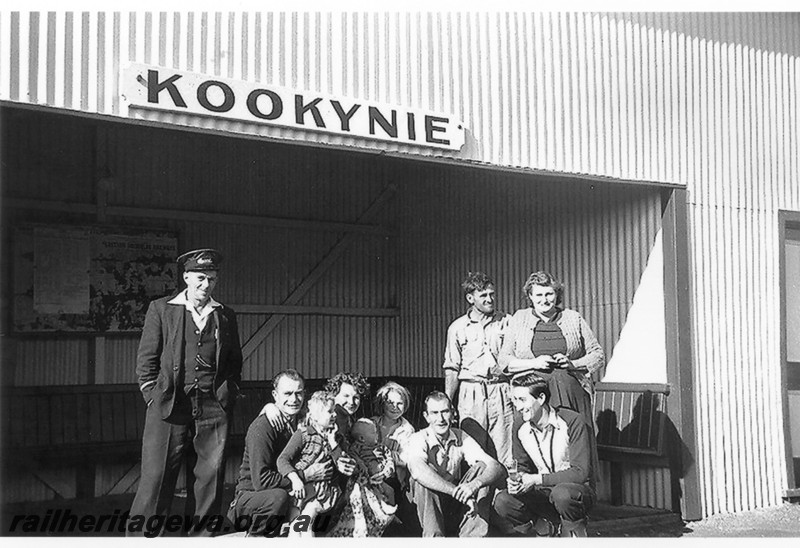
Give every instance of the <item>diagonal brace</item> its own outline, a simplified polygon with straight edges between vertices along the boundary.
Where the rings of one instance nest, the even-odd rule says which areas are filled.
[[[296,305],[334,264],[350,244],[355,241],[358,235],[354,233],[348,233],[338,240],[327,254],[292,292],[286,298],[280,305]],[[255,350],[284,319],[287,314],[273,314],[262,324],[246,342],[242,347],[243,359],[247,360]],[[387,186],[379,196],[360,217],[356,223],[361,224],[371,223],[377,220],[384,207],[394,195],[397,189],[396,184]]]

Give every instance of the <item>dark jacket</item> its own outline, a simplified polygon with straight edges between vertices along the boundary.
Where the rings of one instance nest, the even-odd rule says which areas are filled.
[[[169,418],[175,404],[176,386],[181,390],[184,364],[184,339],[186,311],[184,306],[167,304],[174,296],[170,296],[151,301],[147,312],[138,351],[136,368],[138,383],[144,399],[150,405],[158,406],[162,419]],[[235,311],[223,305],[213,312],[217,327],[216,368],[213,386],[216,397],[223,409],[231,413],[238,394],[241,380],[242,356]]]

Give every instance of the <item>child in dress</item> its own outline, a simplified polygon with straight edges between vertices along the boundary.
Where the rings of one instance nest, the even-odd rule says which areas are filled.
[[[394,490],[383,480],[393,475],[394,471],[394,462],[388,448],[379,442],[379,434],[376,424],[370,419],[363,418],[355,421],[350,431],[351,443],[347,451],[356,461],[357,468],[369,478],[375,492],[381,494],[383,501],[389,504],[394,504]]]
[[[314,536],[311,525],[319,514],[330,511],[341,497],[341,488],[332,480],[325,480],[306,483],[300,473],[313,463],[318,462],[334,461],[341,454],[340,441],[336,433],[334,403],[333,396],[323,391],[317,391],[309,398],[306,425],[296,431],[277,460],[278,471],[292,482],[291,494],[294,503],[290,509],[290,519],[294,520],[299,516],[307,519],[305,531],[295,531],[294,522],[290,525],[289,536]]]

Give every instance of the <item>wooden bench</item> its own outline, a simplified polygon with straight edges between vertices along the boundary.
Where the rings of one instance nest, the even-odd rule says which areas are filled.
[[[621,486],[622,468],[627,464],[665,468],[670,466],[667,448],[667,400],[670,390],[669,384],[650,384],[604,383],[596,383],[595,389],[594,414],[597,432],[597,446],[600,459],[611,463],[611,484],[612,504],[622,504]]]
[[[95,467],[100,463],[136,462],[140,457],[146,406],[135,384],[110,384],[36,387],[5,387],[2,391],[2,443],[4,468],[12,473],[16,470],[36,471],[48,467],[76,466],[78,475],[78,496],[93,496]],[[271,381],[252,381],[243,383],[242,392],[244,396],[237,403],[227,449],[229,455],[241,454],[247,428],[266,402],[271,401]],[[436,378],[393,378],[370,378],[371,394],[361,405],[359,416],[373,416],[373,398],[378,389],[388,380],[395,380],[407,388],[413,397],[406,415],[416,428],[422,425],[422,405],[425,395],[434,389],[443,390],[443,380]],[[325,379],[308,379],[306,385],[307,395],[324,387]]]

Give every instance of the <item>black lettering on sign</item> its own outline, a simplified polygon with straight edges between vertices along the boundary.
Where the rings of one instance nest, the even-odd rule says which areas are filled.
[[[435,125],[436,122],[448,123],[449,119],[448,118],[425,115],[425,120],[426,142],[431,143],[435,143],[449,145],[450,141],[447,139],[440,139],[433,136],[433,132],[442,132],[446,131],[446,128],[441,126]]]
[[[249,112],[258,118],[268,120],[274,120],[280,117],[283,112],[283,105],[282,100],[279,95],[272,91],[264,89],[256,89],[249,94],[247,100],[247,107]],[[270,99],[272,104],[272,108],[270,112],[266,114],[260,111],[257,104],[257,99],[262,96],[268,96]]]
[[[342,131],[350,131],[350,126],[349,124],[352,117],[360,107],[362,105],[356,104],[352,107],[345,113],[342,107],[340,102],[336,100],[331,100],[332,105],[341,122],[341,127]]]
[[[197,93],[198,102],[206,109],[213,112],[228,112],[233,108],[235,101],[235,96],[233,90],[223,82],[210,80],[202,83],[198,86]],[[208,98],[208,89],[213,86],[217,87],[224,93],[224,99],[222,104],[218,106],[212,104]]]
[[[323,100],[320,98],[316,98],[306,105],[304,102],[302,95],[295,95],[295,107],[296,123],[304,126],[304,117],[305,113],[310,111],[314,119],[316,126],[322,128],[326,127],[321,115],[316,105]]]
[[[174,82],[183,77],[180,75],[174,75],[162,82],[158,81],[159,76],[157,70],[148,70],[147,88],[148,90],[148,102],[158,104],[159,101],[158,96],[161,91],[165,89],[167,90],[174,104],[178,107],[186,108],[187,106]]]
[[[407,115],[408,134],[409,140],[416,140],[416,136],[415,117],[414,113],[410,112]]]
[[[376,107],[369,107],[369,131],[371,135],[375,135],[375,123],[377,122],[387,135],[396,139],[398,135],[397,122],[397,112],[393,109],[391,112],[391,124]]]

